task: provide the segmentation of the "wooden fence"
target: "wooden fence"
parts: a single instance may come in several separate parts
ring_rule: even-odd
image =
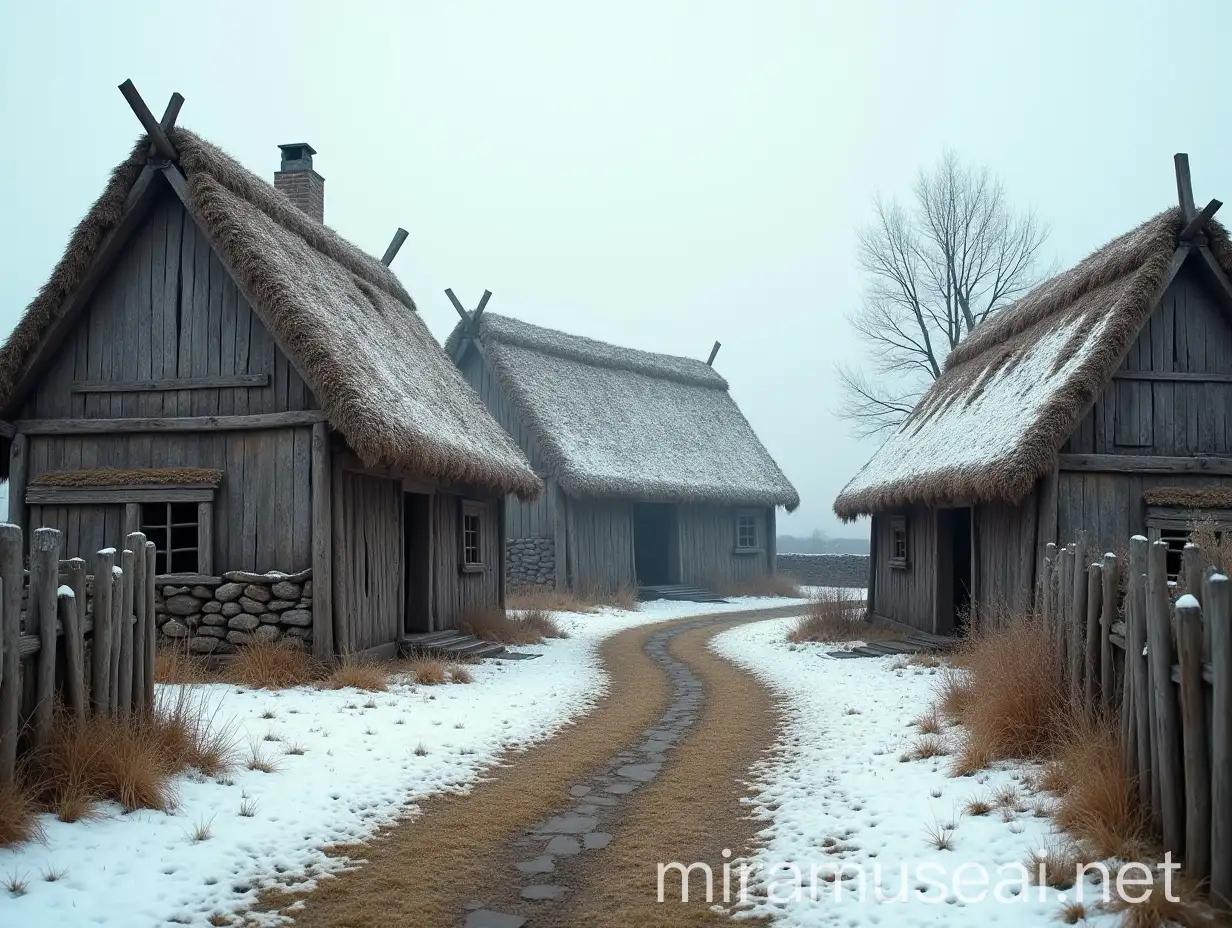
[[[90,714],[124,715],[149,711],[154,701],[155,588],[154,583],[155,546],[140,532],[128,535],[119,557],[113,547],[95,553],[90,574],[82,557],[61,560],[61,531],[38,527],[30,538],[28,569],[23,566],[26,549],[20,527],[0,523],[0,784],[14,779],[19,750],[43,744],[50,737],[57,702],[79,720]]]
[[[1113,553],[1087,564],[1083,539],[1062,549],[1049,543],[1038,601],[1045,623],[1055,637],[1064,682],[1073,699],[1092,709],[1101,707],[1118,712],[1127,768],[1165,850],[1183,861],[1186,873],[1208,882],[1213,898],[1232,906],[1232,588],[1228,577],[1206,566],[1202,550],[1195,544],[1186,545],[1176,582],[1168,580],[1168,544],[1136,536],[1130,540],[1126,565]]]

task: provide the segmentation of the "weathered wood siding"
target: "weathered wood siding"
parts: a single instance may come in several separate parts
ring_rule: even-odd
[[[737,583],[769,573],[767,547],[767,513],[763,508],[758,510],[708,505],[680,505],[678,509],[680,568],[681,582],[686,584]],[[764,550],[757,554],[736,554],[736,520],[739,513],[755,514],[757,518],[757,533]]]
[[[21,413],[26,418],[104,418],[262,413],[316,407],[315,398],[223,268],[218,257],[176,198],[168,194],[126,245],[111,272],[103,280]],[[195,378],[238,374],[269,374],[269,385],[161,391],[74,392],[74,382],[133,381]]]
[[[1232,330],[1227,315],[1195,269],[1191,257],[1170,287],[1132,346],[1112,382],[1107,385],[1062,450],[1066,452],[1083,453],[1182,456],[1200,454],[1232,454],[1232,383],[1189,379],[1165,380],[1133,379],[1122,374],[1210,374],[1227,378],[1232,372]]]
[[[463,497],[449,493],[436,493],[433,498],[433,533],[435,550],[434,577],[434,629],[455,628],[460,618],[469,610],[495,606],[500,603],[500,580],[504,560],[500,521],[500,501],[496,499],[485,500],[487,516],[481,522],[482,533],[481,544],[485,570],[478,572],[461,572],[461,504]]]
[[[566,503],[567,569],[571,588],[584,591],[606,591],[636,585],[633,557],[633,537],[632,504],[624,500],[581,499],[567,498]]]
[[[978,621],[983,625],[1012,614],[1021,614],[1032,606],[1034,585],[1038,508],[1036,494],[1032,493],[1019,504],[989,503],[976,506],[973,511],[974,551],[974,596]]]
[[[29,435],[29,472],[32,479],[43,472],[66,469],[137,468],[188,466],[220,469],[225,474],[213,500],[213,564],[216,572],[240,569],[298,571],[311,565],[311,427],[266,430],[202,433],[121,434],[77,436]],[[65,533],[64,550],[76,554],[118,544],[123,535],[122,506],[31,506],[27,524],[56,527]]]
[[[335,646],[340,653],[354,653],[392,644],[402,635],[404,622],[403,517],[403,493],[401,481],[368,475],[336,467],[333,484],[333,590]]]
[[[873,596],[876,614],[931,633],[934,627],[933,613],[936,588],[936,529],[935,512],[919,507],[906,511],[909,565],[905,568],[891,568],[889,564],[892,548],[891,516],[899,513],[886,513],[875,515],[876,528],[872,535],[874,546],[872,555],[876,565],[871,572],[875,586]]]

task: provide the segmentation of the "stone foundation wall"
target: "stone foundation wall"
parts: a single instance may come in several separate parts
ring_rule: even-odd
[[[311,569],[293,574],[274,572],[259,574],[239,571],[227,572],[223,577],[191,585],[159,584],[156,593],[156,620],[160,642],[182,644],[186,640],[189,651],[200,654],[230,654],[238,647],[256,641],[284,641],[299,646],[307,646],[312,640],[312,590]]]
[[[870,564],[868,555],[848,554],[778,554],[776,560],[777,571],[794,579],[802,585],[853,588],[867,588],[869,579]]]
[[[544,586],[555,586],[555,555],[553,538],[524,538],[508,540],[506,544],[506,583],[509,588]]]

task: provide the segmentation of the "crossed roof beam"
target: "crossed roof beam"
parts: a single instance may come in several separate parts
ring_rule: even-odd
[[[1213,199],[1199,212],[1195,208],[1189,162],[1187,153],[1176,153],[1174,157],[1179,205],[1186,223],[1179,236],[1179,240],[1184,243],[1200,245],[1206,244],[1203,233],[1210,220],[1223,204],[1219,199]]]

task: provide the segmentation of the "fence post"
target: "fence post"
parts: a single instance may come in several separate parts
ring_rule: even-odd
[[[145,648],[146,644],[145,621],[147,606],[147,599],[144,592],[146,565],[145,546],[146,536],[142,533],[136,532],[129,535],[126,541],[126,547],[134,553],[131,585],[134,620],[132,631],[132,673],[131,702],[133,711],[140,713],[146,710],[145,689],[145,675],[146,669]]]
[[[89,710],[89,680],[86,676],[84,631],[88,615],[87,571],[85,561],[78,556],[69,560],[68,573],[68,585],[73,589],[75,596],[78,634],[77,639],[81,652],[80,676],[82,691],[82,714]]]
[[[1060,677],[1059,683],[1064,687],[1067,678],[1068,658],[1068,624],[1070,616],[1070,601],[1073,587],[1071,573],[1073,558],[1070,548],[1066,547],[1059,550],[1059,559],[1057,607],[1057,620],[1055,630],[1055,637]]]
[[[54,718],[55,672],[58,634],[56,629],[57,611],[58,568],[61,534],[57,529],[44,527],[35,530],[32,537],[27,620],[27,632],[37,631],[40,643],[36,671],[36,699],[34,711],[34,736],[36,745],[46,744],[50,738]]]
[[[57,610],[64,635],[66,676],[65,685],[69,706],[78,721],[84,720],[87,706],[84,655],[84,641],[82,629],[84,598],[78,598],[78,590],[84,588],[84,563],[76,558],[69,561],[67,590],[58,591]]]
[[[1187,874],[1202,880],[1210,874],[1210,820],[1211,812],[1210,773],[1203,670],[1203,644],[1202,611],[1198,599],[1191,593],[1180,598],[1176,605],[1176,628],[1180,667],[1180,698],[1186,807],[1184,864]],[[1187,572],[1187,580],[1193,576]],[[1200,569],[1196,575],[1200,579]]]
[[[3,678],[0,682],[0,783],[11,783],[15,776],[17,739],[20,720],[20,697],[19,673],[20,649],[20,613],[23,588],[23,568],[22,563],[23,543],[22,530],[17,524],[0,524],[0,579],[3,593],[0,614],[0,636],[3,640],[0,649],[3,653]]]
[[[1170,616],[1171,612],[1166,569],[1167,543],[1161,540],[1151,544],[1148,566],[1150,600],[1147,616],[1148,656],[1155,709],[1155,749],[1159,790],[1158,821],[1161,827],[1164,849],[1180,855],[1184,850],[1184,785],[1181,767],[1181,751],[1177,696],[1171,677],[1173,654]]]
[[[94,576],[92,655],[92,702],[96,713],[107,713],[111,708],[110,687],[112,606],[111,603],[112,577],[115,558],[115,548],[105,548],[96,553]]]
[[[1053,542],[1048,542],[1045,546],[1043,612],[1045,623],[1045,628],[1051,631],[1055,617],[1055,589],[1054,574],[1057,563],[1057,545]]]
[[[134,566],[135,556],[134,551],[127,547],[121,553],[121,575],[120,640],[121,648],[119,665],[118,700],[119,713],[123,716],[128,715],[133,705],[134,659],[135,638],[133,625],[134,597],[133,579],[135,570]]]
[[[1103,588],[1102,567],[1100,563],[1091,563],[1087,569],[1087,579],[1085,628],[1083,688],[1082,693],[1087,711],[1094,711],[1097,696],[1096,691],[1099,680],[1100,644],[1100,621],[1102,610],[1102,592]]]
[[[143,555],[145,564],[143,594],[146,603],[144,631],[145,647],[145,703],[147,710],[152,712],[154,708],[155,692],[156,628],[155,605],[155,583],[156,549],[154,542],[147,540],[143,546]]]
[[[1088,580],[1082,557],[1082,545],[1075,545],[1072,563],[1073,577],[1073,587],[1069,625],[1069,692],[1071,700],[1080,702],[1082,695],[1082,674],[1085,661],[1085,650]]]
[[[1101,572],[1102,582],[1100,626],[1100,654],[1099,658],[1100,676],[1099,687],[1103,704],[1108,708],[1113,707],[1115,699],[1115,679],[1113,649],[1111,639],[1111,632],[1116,616],[1117,600],[1119,592],[1119,566],[1117,556],[1109,551],[1103,555]]]
[[[1206,624],[1209,635],[1213,690],[1211,725],[1211,848],[1210,887],[1212,896],[1227,908],[1232,910],[1232,602],[1232,591],[1227,575],[1217,574],[1207,580]]]
[[[109,698],[112,713],[118,712],[120,701],[120,670],[123,630],[123,589],[124,577],[121,554],[118,565],[112,571],[110,579],[111,593],[111,663],[109,674]]]
[[[1130,541],[1130,559],[1132,598],[1132,641],[1127,642],[1126,657],[1132,661],[1133,701],[1134,705],[1133,718],[1137,736],[1137,775],[1140,803],[1144,809],[1151,809],[1155,786],[1153,780],[1153,741],[1151,720],[1153,716],[1148,667],[1143,654],[1146,639],[1147,567],[1147,551],[1149,542],[1145,536],[1135,534]]]

